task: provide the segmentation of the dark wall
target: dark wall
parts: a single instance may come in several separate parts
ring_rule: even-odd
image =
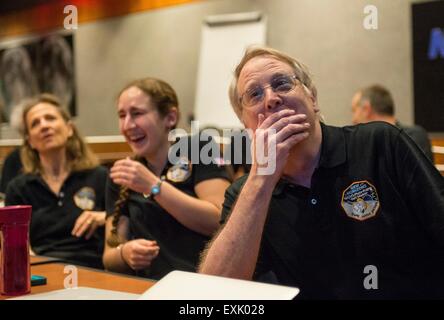
[[[415,122],[432,132],[444,132],[444,1],[434,1],[431,2],[412,5],[412,22],[414,73],[414,106]]]

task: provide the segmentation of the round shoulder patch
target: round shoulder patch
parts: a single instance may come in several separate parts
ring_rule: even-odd
[[[83,210],[91,210],[94,208],[96,195],[94,189],[90,187],[84,187],[77,191],[73,197],[75,205],[80,208]]]
[[[364,180],[365,181],[360,181],[354,182],[344,190],[342,194],[341,205],[347,215],[351,218],[361,221],[368,219],[375,216],[378,210],[380,205],[378,196],[376,188],[368,181]]]
[[[182,182],[189,178],[191,175],[192,169],[192,165],[190,161],[187,157],[180,157],[178,161],[178,162],[168,169],[166,176],[169,181],[176,182]]]

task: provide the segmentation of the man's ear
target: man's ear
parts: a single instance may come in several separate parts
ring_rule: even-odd
[[[369,101],[364,101],[361,106],[362,110],[363,113],[366,119],[370,119],[372,115],[373,111],[372,107]]]
[[[313,109],[316,114],[320,112],[320,107],[318,105],[317,99],[311,92],[309,95],[309,99],[310,99],[313,105]]]

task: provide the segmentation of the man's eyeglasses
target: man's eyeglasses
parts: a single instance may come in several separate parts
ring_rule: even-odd
[[[298,81],[299,81],[296,76],[284,75],[279,75],[271,80],[270,84],[265,86],[254,86],[243,93],[240,99],[241,104],[246,107],[252,107],[260,103],[264,100],[266,88],[270,87],[275,94],[285,94],[289,92],[294,89]]]

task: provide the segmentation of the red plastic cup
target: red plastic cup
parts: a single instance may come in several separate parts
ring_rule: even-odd
[[[30,268],[29,245],[29,225],[32,211],[32,207],[27,205],[21,206],[11,206],[0,208],[0,236],[1,242],[0,276],[0,293],[3,295],[14,296],[26,294],[30,292]]]

